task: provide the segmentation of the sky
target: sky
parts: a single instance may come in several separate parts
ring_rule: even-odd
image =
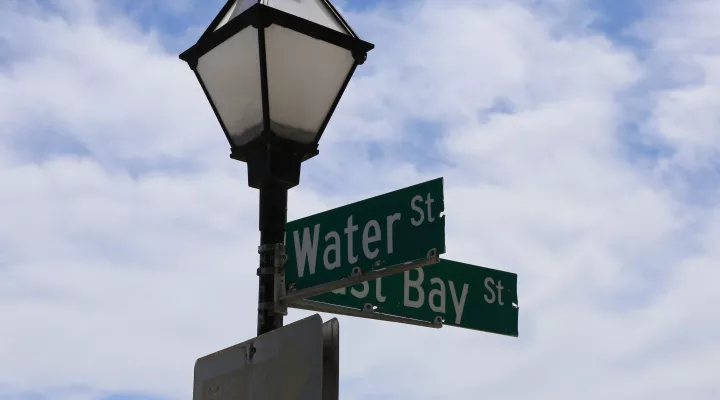
[[[367,399],[715,399],[720,398],[720,289],[720,30],[719,0],[345,0],[336,2],[360,37],[377,45],[352,80],[320,144],[320,154],[303,165],[300,185],[290,191],[288,213],[291,220],[438,177],[444,177],[447,258],[518,274],[519,338],[448,327],[438,330],[341,316],[341,399]],[[0,400],[162,400],[191,398],[193,365],[197,358],[256,336],[257,191],[247,187],[245,164],[229,159],[229,147],[194,76],[177,55],[192,44],[222,6],[222,0],[0,0]],[[292,309],[286,324],[311,314]]]

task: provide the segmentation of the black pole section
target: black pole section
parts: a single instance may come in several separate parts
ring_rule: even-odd
[[[260,187],[259,229],[261,233],[259,282],[258,315],[257,336],[283,326],[283,316],[274,312],[275,288],[275,276],[273,272],[275,265],[275,244],[284,244],[285,225],[287,217],[287,203],[288,189],[283,185],[270,181]]]

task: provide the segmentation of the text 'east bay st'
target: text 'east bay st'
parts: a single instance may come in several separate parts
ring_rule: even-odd
[[[449,325],[515,336],[517,335],[518,302],[517,295],[517,275],[510,273],[442,259],[438,264],[362,283],[311,298],[310,300],[359,309],[368,304],[375,306],[377,312],[432,322],[439,316]]]

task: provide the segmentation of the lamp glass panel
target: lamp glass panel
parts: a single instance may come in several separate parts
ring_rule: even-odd
[[[277,25],[272,25],[265,30],[268,77],[269,109],[271,128],[278,136],[301,143],[310,143],[315,140],[319,131],[355,62],[352,53],[348,50]]]
[[[221,119],[234,145],[239,145],[246,143],[261,133],[263,120],[262,97],[260,78],[259,45],[257,29],[249,26],[213,49],[201,57],[198,62],[197,70]]]
[[[235,0],[232,5],[223,17],[220,22],[215,28],[216,31],[225,25],[231,20],[252,6],[258,3],[258,0]]]
[[[265,0],[264,4],[277,9],[335,30],[349,35],[349,33],[341,22],[337,17],[327,6],[323,0]]]

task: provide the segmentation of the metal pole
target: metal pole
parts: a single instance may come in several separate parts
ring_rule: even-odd
[[[281,184],[270,181],[264,184],[260,189],[259,225],[261,236],[259,252],[260,256],[258,304],[258,317],[257,332],[258,336],[283,326],[283,316],[275,311],[275,302],[278,297],[276,293],[276,258],[277,244],[284,244],[285,225],[287,218],[287,203],[288,189]]]

